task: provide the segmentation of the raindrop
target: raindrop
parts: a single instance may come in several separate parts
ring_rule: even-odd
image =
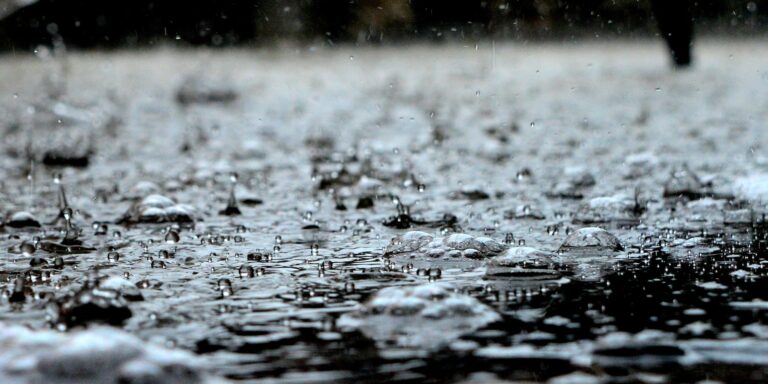
[[[223,278],[218,280],[217,284],[217,288],[220,292],[222,297],[228,297],[233,296],[234,292],[231,281],[229,279]]]
[[[107,253],[107,258],[109,262],[118,262],[120,258],[120,254],[116,251],[111,251]]]
[[[162,258],[163,259],[170,259],[174,257],[174,255],[173,253],[168,251],[169,250],[160,250],[158,253],[158,257]]]
[[[245,264],[242,264],[238,269],[238,273],[241,279],[242,278],[252,278],[256,275],[254,268],[249,265]]]
[[[241,213],[240,209],[239,209],[235,193],[236,186],[239,178],[237,173],[233,172],[229,176],[230,183],[230,187],[229,196],[228,200],[227,205],[224,210],[220,211],[220,214],[225,215],[231,216],[236,215],[240,215]]]
[[[96,229],[95,231],[95,235],[106,235],[108,232],[108,228],[107,224],[103,223],[100,223]]]
[[[22,254],[26,257],[31,257],[32,255],[36,250],[36,248],[34,244],[25,242],[21,244],[21,250]]]
[[[179,242],[180,240],[180,236],[178,232],[174,230],[170,230],[165,236],[165,242],[167,243],[174,244]]]

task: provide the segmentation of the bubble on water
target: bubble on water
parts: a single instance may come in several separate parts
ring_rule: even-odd
[[[558,234],[559,230],[558,226],[556,225],[550,225],[546,227],[546,232],[549,236],[553,236]]]
[[[103,289],[113,290],[117,292],[121,295],[128,301],[143,301],[144,299],[142,294],[137,285],[131,282],[125,278],[120,276],[109,276],[98,281],[98,286]]]
[[[126,193],[126,197],[133,199],[140,199],[146,196],[157,194],[161,193],[161,188],[156,183],[146,180],[142,180],[133,185]]]
[[[593,227],[589,227],[580,229],[567,236],[559,249],[567,252],[584,251],[588,252],[617,251],[623,250],[623,246],[616,236],[601,228]]]
[[[357,311],[341,316],[336,325],[342,329],[356,329],[376,341],[383,347],[388,344],[393,344],[399,347],[431,350],[436,349],[464,335],[501,319],[495,311],[472,297],[454,293],[449,285],[432,283],[414,287],[389,287],[379,290]]]
[[[224,298],[232,296],[234,292],[231,281],[228,279],[224,278],[217,280],[217,289],[220,293],[221,297],[225,297]]]
[[[521,182],[528,181],[532,176],[532,172],[527,168],[523,168],[516,173],[515,178],[516,181]]]
[[[35,256],[37,257],[32,257],[29,264],[31,267],[35,267],[44,266],[48,264],[47,260],[41,257],[39,257]]]
[[[13,214],[5,223],[6,226],[13,228],[22,228],[37,227],[41,227],[40,223],[30,212],[24,211],[20,211]]]
[[[466,268],[480,265],[480,260],[493,256],[503,251],[506,246],[488,237],[475,237],[464,234],[451,234],[445,237],[435,237],[426,233],[417,231],[410,231],[391,240],[385,251],[384,256],[399,261],[417,262],[420,266],[431,268],[436,264],[445,267],[451,267]]]
[[[589,202],[581,205],[575,215],[574,222],[587,224],[611,221],[629,223],[633,222],[645,211],[645,207],[639,199],[639,195],[632,196],[625,194],[618,194],[611,196],[604,196],[592,198]]]
[[[238,274],[240,278],[253,278],[256,274],[256,272],[252,266],[246,264],[242,264],[238,269]]]
[[[110,262],[116,263],[117,262],[120,260],[120,253],[116,251],[111,251],[107,253],[107,260]]]
[[[164,249],[159,251],[158,252],[158,257],[162,259],[171,259],[175,257],[174,253],[168,250]]]
[[[195,214],[196,210],[191,205],[183,204],[178,204],[169,198],[164,196],[155,194],[148,196],[136,203],[116,221],[121,224],[154,223],[176,222],[177,223],[191,223],[195,221]]]
[[[27,257],[31,257],[34,252],[36,251],[36,247],[33,243],[23,242],[20,247],[20,250],[23,256]]]
[[[489,273],[492,268],[490,267],[505,267],[516,266],[526,264],[535,264],[539,265],[546,264],[552,264],[556,257],[555,253],[544,251],[531,247],[519,246],[521,247],[514,247],[507,250],[502,254],[494,257],[488,261]]]
[[[385,254],[394,254],[412,252],[417,251],[428,244],[433,241],[434,237],[424,232],[414,231],[410,231],[402,235],[396,237],[391,240]]]
[[[108,225],[105,223],[99,223],[96,229],[94,234],[97,235],[106,235],[108,232]]]

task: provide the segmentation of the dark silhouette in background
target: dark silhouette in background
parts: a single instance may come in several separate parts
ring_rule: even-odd
[[[250,44],[272,44],[282,40],[331,45],[343,43],[387,44],[413,40],[442,41],[470,41],[484,38],[522,40],[548,39],[567,41],[584,37],[622,36],[629,37],[660,35],[665,39],[677,66],[690,65],[694,20],[708,31],[720,31],[728,34],[761,31],[766,22],[768,0],[648,0],[477,0],[455,1],[433,0],[113,0],[0,0],[0,50],[27,50],[61,41],[71,49],[151,46],[157,44],[223,46]]]
[[[654,15],[656,19],[660,33],[666,42],[670,50],[673,61],[677,67],[685,67],[691,65],[691,50],[693,34],[693,16],[691,11],[692,5],[689,0],[652,0],[651,2]]]

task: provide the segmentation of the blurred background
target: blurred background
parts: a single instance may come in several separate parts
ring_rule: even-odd
[[[164,45],[225,46],[278,44],[285,42],[332,45],[339,44],[391,44],[410,40],[431,41],[450,41],[479,39],[540,40],[557,40],[655,36],[658,32],[649,0],[476,0],[454,1],[432,0],[201,0],[197,1],[165,0],[111,0],[0,0],[0,50],[27,50],[62,40],[70,48],[101,48]],[[690,2],[698,35],[744,35],[765,34],[768,17],[768,0],[701,0]]]

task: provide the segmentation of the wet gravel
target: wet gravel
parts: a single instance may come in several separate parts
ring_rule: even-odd
[[[2,136],[0,271],[0,345],[12,352],[0,354],[0,379],[24,382],[57,377],[49,372],[82,372],[77,363],[52,353],[25,352],[23,340],[36,337],[52,345],[78,344],[81,354],[115,354],[107,365],[124,376],[106,376],[102,370],[59,380],[145,380],[191,382],[221,379],[287,382],[365,381],[490,382],[494,380],[573,382],[764,382],[768,373],[768,222],[768,159],[764,152],[768,76],[766,48],[758,41],[702,41],[697,68],[680,73],[667,69],[663,48],[649,42],[560,45],[499,44],[284,50],[75,53],[56,57],[1,57],[0,107]],[[151,348],[182,350],[178,361],[157,360],[158,352],[121,355],[115,351],[143,341]],[[106,347],[97,339],[118,340]]]

